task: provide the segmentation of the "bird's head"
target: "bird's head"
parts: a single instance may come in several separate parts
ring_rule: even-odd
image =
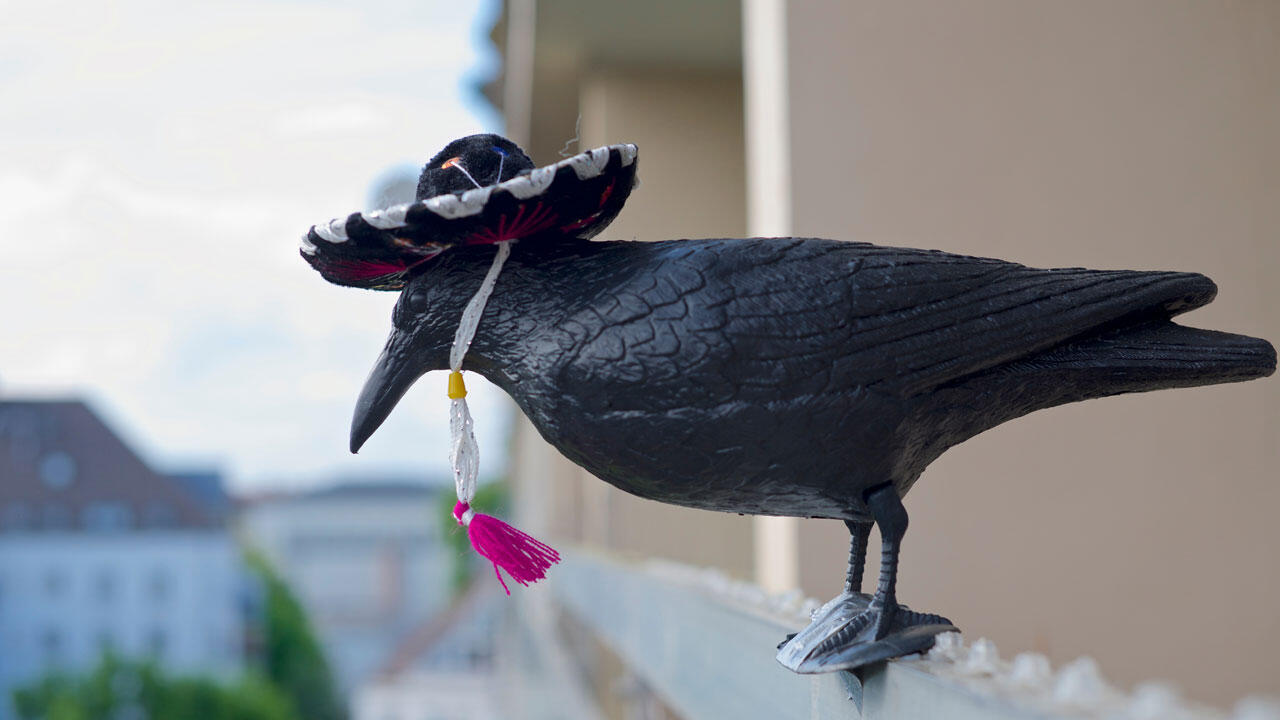
[[[396,303],[392,317],[392,331],[382,352],[364,385],[357,402],[351,426],[350,449],[355,453],[384,421],[413,383],[428,371],[448,368],[450,351],[464,307],[479,285],[495,250],[489,246],[456,249],[438,258],[427,271],[409,281]]]
[[[326,279],[339,285],[402,292],[393,316],[393,331],[358,400],[351,432],[351,449],[355,453],[381,424],[410,386],[428,370],[448,368],[451,345],[465,306],[475,294],[494,258],[495,244],[524,240],[538,247],[538,262],[544,261],[552,247],[587,241],[615,218],[636,182],[636,147],[626,144],[595,148],[538,169],[516,143],[495,134],[478,134],[451,141],[422,168],[414,202],[349,215],[313,226],[303,237],[300,253]],[[468,369],[499,368],[515,350],[510,327],[496,329],[487,309],[484,328],[476,339],[476,351],[489,340],[493,355],[474,352],[466,358]],[[507,298],[507,315],[540,302],[545,293],[526,276],[524,283],[500,282],[493,298],[512,292],[511,285],[524,289]]]
[[[391,334],[358,399],[351,428],[350,449],[355,453],[384,421],[413,383],[428,371],[447,368],[453,339],[465,303],[474,292],[474,286],[467,293],[467,286],[477,284],[492,252],[492,248],[460,248],[434,260],[423,273],[410,280],[402,291],[393,313]],[[425,164],[419,178],[416,195],[420,200],[499,183],[530,171],[535,165],[519,146],[504,137],[494,134],[476,134],[452,141]]]

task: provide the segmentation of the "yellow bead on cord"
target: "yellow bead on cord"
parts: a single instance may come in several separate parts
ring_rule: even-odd
[[[447,394],[450,399],[461,399],[467,397],[467,392],[462,374],[461,372],[455,370],[450,373],[448,380],[448,387]]]

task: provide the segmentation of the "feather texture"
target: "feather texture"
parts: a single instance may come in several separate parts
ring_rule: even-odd
[[[1274,369],[1274,351],[1263,341],[1220,334],[1211,343],[1198,336],[1195,362],[1157,363],[1123,343],[1144,347],[1157,337],[1144,329],[1211,300],[1217,290],[1208,278],[1192,273],[1029,268],[1015,263],[930,251],[811,239],[784,238],[643,243],[569,241],[515,249],[487,308],[467,363],[509,392],[547,440],[588,471],[632,493],[667,502],[732,512],[862,518],[861,491],[891,481],[905,493],[926,465],[947,448],[987,428],[1039,408],[1103,395],[1261,376]],[[469,297],[489,256],[477,249],[460,248],[444,255],[406,290],[406,297],[429,313],[402,317],[406,330],[432,335],[438,318],[455,318],[458,298]],[[1229,338],[1239,339],[1220,359],[1214,349]]]

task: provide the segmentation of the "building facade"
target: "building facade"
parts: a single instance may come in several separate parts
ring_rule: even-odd
[[[638,145],[640,186],[601,239],[659,240],[684,237],[815,236],[1004,258],[1034,266],[1204,271],[1222,287],[1216,302],[1185,317],[1188,324],[1276,339],[1280,336],[1280,244],[1273,239],[1280,220],[1274,169],[1280,161],[1280,94],[1275,93],[1280,4],[1254,1],[1197,2],[907,1],[719,0],[633,4],[561,0],[507,0],[492,36],[502,55],[502,76],[485,90],[504,113],[507,133],[539,163],[552,162],[571,137],[574,150],[627,141]],[[1170,677],[1193,697],[1225,704],[1248,692],[1280,690],[1271,655],[1279,636],[1280,572],[1276,571],[1280,384],[1275,380],[1105,399],[1043,411],[982,434],[940,457],[905,500],[911,521],[898,595],[916,609],[945,613],[972,636],[993,638],[1001,647],[1041,651],[1060,663],[1088,653],[1121,682]],[[515,425],[511,479],[521,526],[550,541],[713,565],[778,592],[796,588],[825,600],[837,592],[844,578],[849,533],[836,521],[736,517],[661,505],[618,492],[563,458],[523,418]],[[1227,602],[1232,611],[1214,623],[1187,621]]]
[[[0,401],[0,719],[9,719],[11,690],[51,672],[80,672],[92,668],[107,651],[122,657],[153,659],[167,672],[231,677],[243,669],[245,660],[245,616],[247,584],[239,551],[223,520],[179,481],[154,472],[86,405],[78,401]],[[204,488],[215,498],[216,484],[205,475]]]
[[[467,593],[458,596],[449,606],[406,635],[374,676],[357,689],[352,698],[352,720],[496,720],[511,716],[500,707],[501,682],[495,673],[495,644],[504,638],[501,627],[502,613],[507,603],[497,584],[487,572],[480,572]]]
[[[287,581],[311,619],[342,691],[349,695],[384,663],[405,636],[449,603],[452,593],[453,556],[443,541],[440,504],[437,489],[421,484],[397,482],[352,482],[316,491],[248,500],[241,512],[239,531],[248,545],[262,552]]]

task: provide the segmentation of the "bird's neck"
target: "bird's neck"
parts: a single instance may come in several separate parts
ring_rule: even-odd
[[[549,248],[523,248],[517,243],[502,270],[486,305],[474,339],[464,362],[465,369],[477,372],[510,392],[510,387],[541,371],[550,336],[563,325],[563,321],[593,295],[591,283],[585,281],[594,275],[592,269],[608,252],[607,243],[588,243],[580,241]],[[487,263],[477,263],[475,282],[477,286],[488,268]]]

